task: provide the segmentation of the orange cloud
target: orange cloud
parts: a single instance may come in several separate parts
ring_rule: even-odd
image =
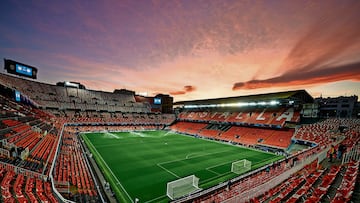
[[[171,92],[168,94],[173,95],[181,95],[186,94],[186,91],[173,91],[175,92]]]
[[[191,92],[196,90],[196,87],[189,85],[185,86],[184,85],[184,90],[187,92]]]
[[[187,85],[183,87],[183,90],[179,91],[177,91],[169,92],[170,95],[182,95],[187,93],[192,92],[196,90],[196,87],[191,85]]]

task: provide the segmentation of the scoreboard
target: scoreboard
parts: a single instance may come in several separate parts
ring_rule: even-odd
[[[38,70],[35,67],[18,62],[8,59],[4,59],[4,67],[7,72],[11,74],[15,74],[16,75],[30,78],[35,79],[37,78],[37,74]]]
[[[153,104],[154,103],[156,105],[161,105],[161,98],[154,98]]]

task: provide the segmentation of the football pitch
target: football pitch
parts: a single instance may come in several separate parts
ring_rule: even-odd
[[[110,184],[119,202],[133,202],[136,197],[142,202],[167,202],[170,200],[166,195],[167,183],[187,176],[194,175],[199,178],[199,187],[204,189],[238,176],[237,174],[231,172],[231,163],[239,160],[246,159],[252,161],[252,170],[282,158],[282,156],[223,143],[182,135],[167,131],[144,131],[140,132],[85,133],[81,136],[87,145],[101,170]]]

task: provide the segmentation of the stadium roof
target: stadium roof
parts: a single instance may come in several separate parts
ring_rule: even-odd
[[[313,98],[306,90],[293,90],[295,91],[290,91],[280,92],[261,94],[251,95],[239,96],[235,97],[219,98],[209,99],[199,100],[183,101],[175,102],[174,105],[191,105],[210,104],[229,103],[244,102],[265,101],[279,100],[281,101],[288,100],[297,101],[301,103],[312,103],[314,99]]]

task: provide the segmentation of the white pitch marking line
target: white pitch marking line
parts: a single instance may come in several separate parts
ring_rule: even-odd
[[[157,166],[158,166],[169,173],[178,178],[180,178],[180,176],[178,176],[178,175],[174,173],[162,166],[161,167],[161,163],[159,164],[158,162]]]
[[[122,185],[118,179],[114,174],[110,168],[104,160],[97,150],[91,142],[90,140],[89,142],[92,146],[98,155],[106,166],[118,183],[123,190],[131,201],[131,202],[135,203],[134,202],[131,197]]]
[[[223,151],[216,152],[203,154],[196,156],[195,156],[188,158],[182,158],[174,160],[167,161],[159,163],[160,164],[165,164],[169,163],[176,162],[184,160],[196,158],[210,155],[217,154],[225,152],[229,152],[234,150],[225,150]]]
[[[167,196],[165,195],[160,196],[158,197],[145,202],[145,203],[149,203],[157,200],[163,198]]]
[[[104,134],[112,137],[116,139],[121,139],[119,137],[112,133],[108,132],[104,133]]]
[[[216,172],[210,169],[206,168],[206,170],[211,172],[217,175],[223,175],[221,174]],[[211,168],[211,167],[210,166],[210,168]]]

